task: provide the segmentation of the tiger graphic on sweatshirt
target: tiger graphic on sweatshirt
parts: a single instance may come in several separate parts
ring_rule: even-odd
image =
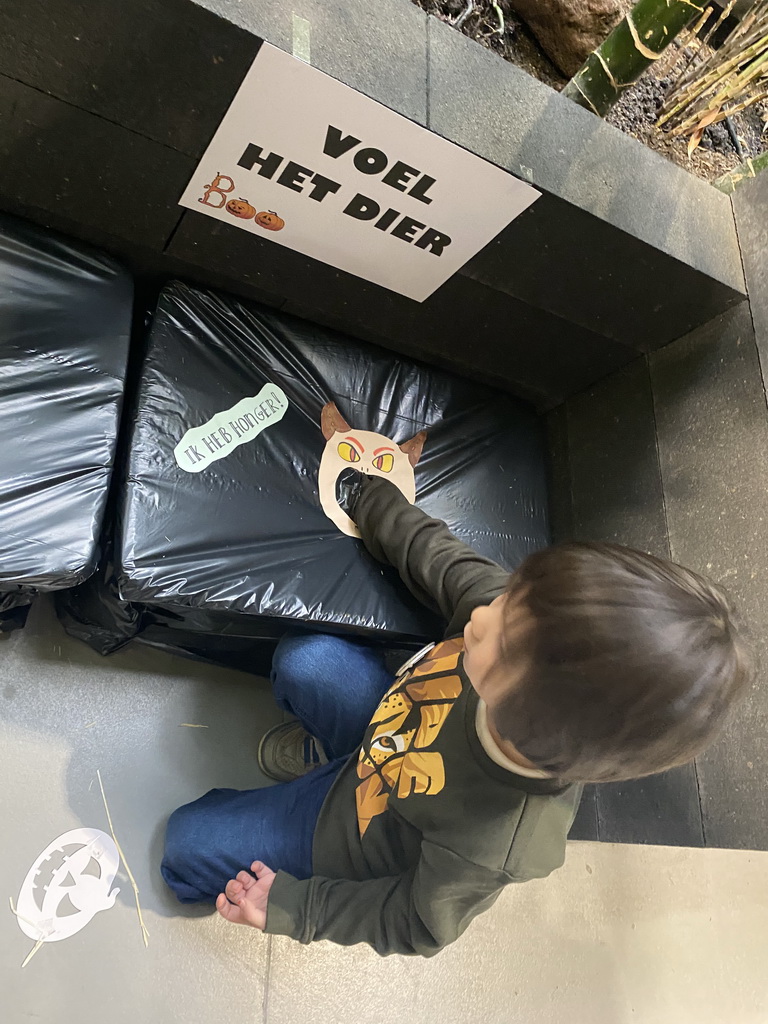
[[[402,670],[380,703],[367,730],[358,759],[357,774],[360,781],[356,790],[357,817],[360,836],[364,835],[372,819],[385,811],[391,794],[403,799],[413,794],[434,795],[441,791],[446,783],[442,754],[431,749],[448,715],[463,690],[457,666],[465,648],[462,637],[440,642],[411,669]]]

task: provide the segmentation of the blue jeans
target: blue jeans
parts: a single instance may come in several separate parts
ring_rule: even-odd
[[[365,645],[333,636],[320,634],[285,637],[280,643],[273,658],[272,681],[277,705],[298,718],[306,729],[321,742],[330,762],[289,783],[252,790],[214,789],[195,801],[178,808],[169,818],[161,874],[181,903],[211,902],[222,892],[227,881],[259,859],[276,871],[281,869],[300,879],[312,876],[312,841],[320,810],[332,784],[347,759],[358,748],[374,712],[391,681],[380,652]]]

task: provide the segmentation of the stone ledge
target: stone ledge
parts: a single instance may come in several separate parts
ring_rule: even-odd
[[[725,195],[572,102],[518,68],[502,60],[461,34],[433,18],[429,20],[429,128],[539,187],[707,275],[738,292],[744,293],[744,281],[730,202]]]
[[[768,376],[768,171],[764,171],[753,180],[742,183],[732,197],[743,258],[754,328],[764,384]]]

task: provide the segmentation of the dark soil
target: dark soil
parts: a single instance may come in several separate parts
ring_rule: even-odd
[[[689,158],[687,154],[687,138],[672,136],[654,125],[665,94],[686,62],[690,51],[682,49],[675,43],[622,97],[606,118],[608,122],[685,169],[708,181],[712,181],[740,164],[748,157],[758,156],[768,144],[768,134],[762,133],[768,117],[768,103],[759,104],[731,118],[733,136],[725,122],[707,128],[698,149]],[[500,22],[491,0],[476,0],[474,13],[466,19],[461,30],[479,43],[556,90],[561,90],[567,80],[543,52],[523,21],[510,11],[506,0],[497,0],[504,19],[504,34],[500,34]],[[430,14],[450,24],[467,8],[466,0],[411,0],[418,6]],[[633,5],[632,0],[621,0],[627,10]]]
[[[524,22],[511,12],[504,0],[500,0],[499,5],[503,12],[505,30],[502,37],[499,33],[499,20],[490,2],[478,0],[476,13],[469,17],[462,27],[463,32],[495,53],[526,71],[534,77],[558,90],[562,88],[566,80],[540,48],[535,38]],[[465,0],[410,0],[429,14],[452,25],[467,5]]]

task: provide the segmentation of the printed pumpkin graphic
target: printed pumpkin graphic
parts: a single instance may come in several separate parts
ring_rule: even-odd
[[[259,226],[268,230],[275,231],[282,230],[285,225],[285,221],[278,216],[274,211],[262,211],[255,215],[255,221]]]
[[[392,793],[402,800],[414,794],[435,795],[445,786],[445,773],[442,755],[431,749],[463,688],[456,667],[463,652],[463,640],[458,638],[440,643],[412,670],[396,680],[379,705],[366,733],[357,764],[358,785],[356,791],[357,818],[360,837],[364,835],[372,819],[385,811]]]
[[[244,219],[250,219],[256,215],[256,208],[245,200],[241,198],[236,200],[230,200],[226,205],[227,212],[236,217]]]

